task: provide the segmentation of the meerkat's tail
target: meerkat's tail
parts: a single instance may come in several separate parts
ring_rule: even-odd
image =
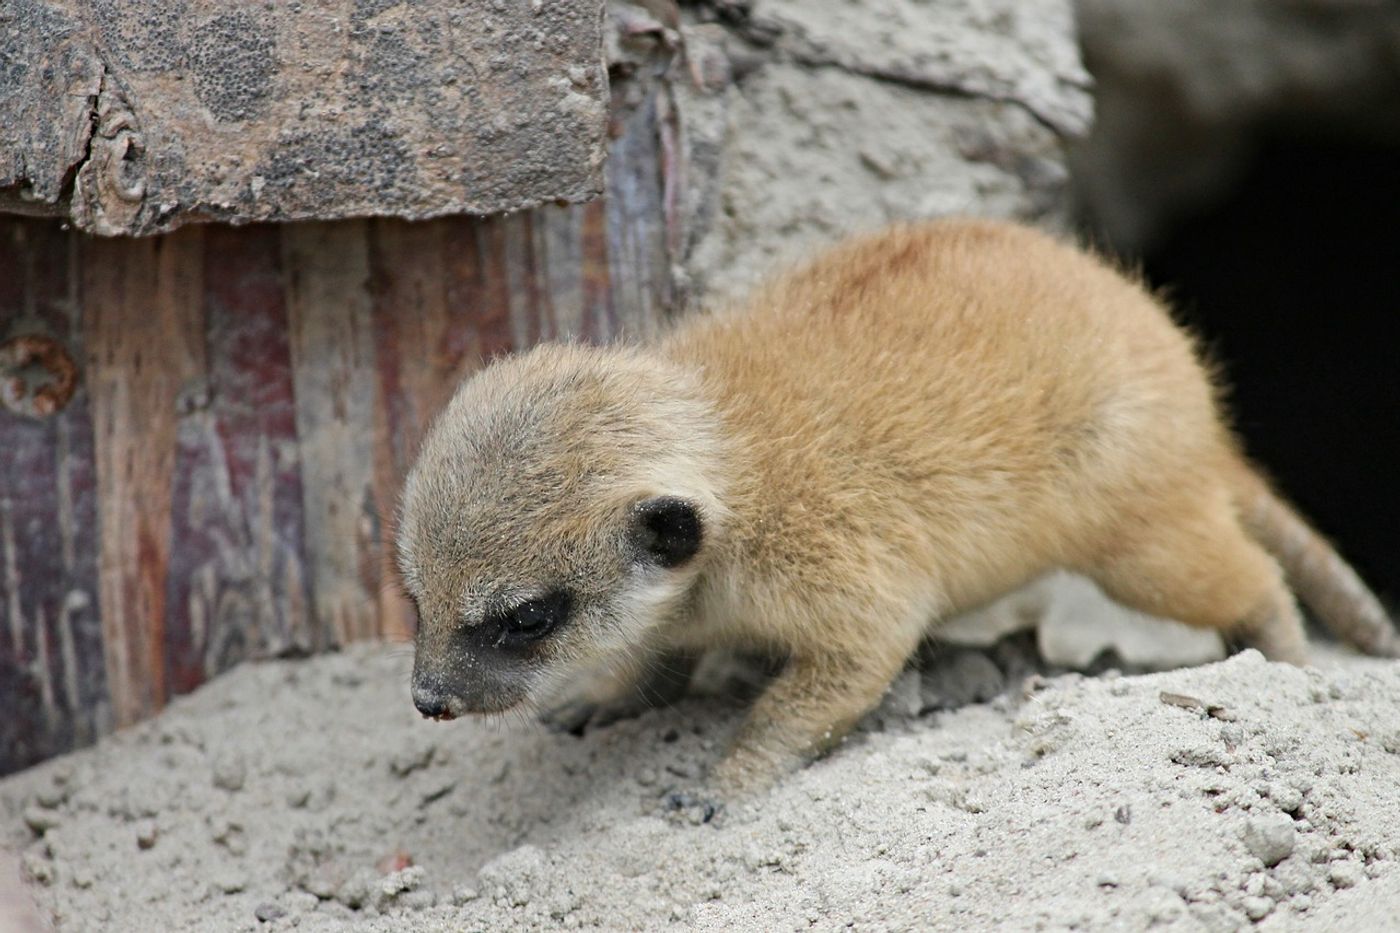
[[[1273,491],[1265,481],[1251,470],[1240,489],[1239,505],[1243,524],[1247,532],[1279,561],[1290,586],[1334,634],[1367,654],[1385,657],[1400,657],[1400,633],[1377,597],[1328,541]]]

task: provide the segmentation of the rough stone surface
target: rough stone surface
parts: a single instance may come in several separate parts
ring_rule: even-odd
[[[710,826],[672,822],[660,804],[670,786],[693,783],[720,753],[741,712],[734,701],[698,698],[572,738],[505,721],[424,722],[406,694],[409,657],[398,647],[361,646],[310,661],[246,664],[141,725],[83,751],[0,781],[0,843],[16,849],[35,897],[63,930],[267,930],[658,929],[678,927],[706,930],[1126,929],[1235,930],[1262,919],[1267,929],[1383,929],[1400,913],[1400,833],[1393,803],[1400,772],[1400,663],[1321,654],[1320,670],[1269,664],[1252,652],[1200,668],[1143,676],[1029,676],[1000,646],[987,655],[1007,683],[987,704],[919,711],[902,688],[833,754],[788,778],[758,803],[729,808]],[[246,762],[246,779],[237,792],[214,787],[207,777],[227,754]],[[335,787],[317,807],[293,805],[300,789],[325,781]],[[60,821],[35,827],[23,814],[36,806],[57,811]],[[933,694],[944,671],[937,663],[915,677]],[[1277,826],[1293,835],[1287,853]]]
[[[725,61],[737,77],[724,91],[705,93],[703,87],[678,88],[679,141],[696,173],[712,180],[691,185],[694,195],[677,236],[678,278],[691,295],[711,300],[736,299],[766,273],[844,235],[895,221],[968,213],[1026,219],[1051,227],[1063,227],[1068,211],[1067,143],[1087,130],[1093,106],[1076,48],[1070,5],[1060,1],[919,4],[901,0],[855,5],[839,0],[757,0],[728,32],[692,24],[678,34],[696,62]]]
[[[864,3],[813,3],[806,0],[763,0],[755,5],[755,16],[778,28],[780,46],[791,50],[794,58],[816,64],[838,64],[846,69],[907,85],[1012,103],[1029,111],[1042,122],[1069,137],[1087,130],[1092,114],[1088,75],[1081,64],[1069,5],[1057,2],[1019,2],[1015,0],[946,0],[935,5],[915,0],[889,0],[875,9]]]
[[[380,215],[420,218],[452,213],[492,213],[592,197],[601,190],[608,88],[602,55],[602,0],[458,4],[365,0],[244,6],[209,0],[91,0],[16,0],[0,6],[0,155],[0,208],[66,214],[82,229],[102,234],[159,232],[189,220],[254,221]]]
[[[1097,116],[1093,130],[1073,152],[1075,190],[1089,221],[1118,249],[1133,254],[1149,248],[1174,220],[1223,192],[1247,161],[1257,135],[1271,126],[1291,126],[1391,141],[1400,140],[1400,5],[1369,0],[1294,0],[1284,3],[1220,3],[1213,0],[1075,0],[1085,60],[1095,79]]]

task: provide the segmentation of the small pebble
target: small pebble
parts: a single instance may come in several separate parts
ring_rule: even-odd
[[[363,870],[354,874],[340,885],[335,894],[335,899],[353,910],[358,910],[369,900],[375,876]]]
[[[62,821],[61,815],[57,811],[32,805],[24,810],[23,819],[26,825],[37,835],[42,835],[49,830],[59,827]]]
[[[437,896],[431,889],[418,889],[404,893],[397,901],[404,909],[411,911],[432,909],[437,904]]]
[[[1355,861],[1345,861],[1335,863],[1329,867],[1329,879],[1336,888],[1351,888],[1362,880],[1363,874],[1361,867]]]
[[[61,782],[55,774],[53,783],[35,794],[35,800],[40,806],[48,808],[57,808],[68,799],[69,791],[66,785],[66,780]]]
[[[1252,920],[1257,921],[1265,917],[1273,910],[1274,902],[1266,897],[1246,897],[1243,903],[1243,907],[1247,916]]]
[[[138,847],[143,850],[148,850],[154,847],[159,837],[159,829],[156,823],[150,819],[140,824],[137,829],[136,839]]]
[[[1301,807],[1303,800],[1303,794],[1297,788],[1287,784],[1276,783],[1268,786],[1267,791],[1270,798],[1285,812],[1291,813],[1296,811]]]
[[[335,897],[340,886],[341,882],[339,874],[329,866],[320,866],[309,874],[302,882],[302,887],[308,892],[320,900],[329,900]]]
[[[1247,823],[1244,830],[1244,842],[1249,851],[1268,867],[1272,868],[1291,855],[1296,843],[1296,832],[1292,819],[1282,814],[1251,818]]]
[[[262,923],[268,923],[286,916],[286,911],[275,903],[265,903],[260,905],[255,909],[254,914],[257,920]]]
[[[226,895],[236,894],[242,892],[246,887],[246,879],[235,873],[226,873],[217,877],[214,883],[220,892]]]
[[[23,875],[37,884],[46,886],[52,884],[56,878],[56,869],[52,861],[34,852],[26,852],[21,859],[21,867]]]
[[[379,893],[388,898],[392,898],[404,893],[416,890],[421,886],[425,876],[425,870],[419,866],[411,866],[390,872],[380,879],[378,887]]]
[[[223,755],[216,759],[213,766],[213,783],[215,787],[232,792],[236,792],[242,789],[246,780],[246,767],[241,758],[230,755]]]

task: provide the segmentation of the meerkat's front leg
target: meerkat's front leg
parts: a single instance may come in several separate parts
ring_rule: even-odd
[[[862,716],[876,706],[919,642],[921,631],[890,639],[874,649],[867,643],[851,651],[805,649],[793,655],[788,664],[756,702],[727,755],[712,769],[711,789],[724,801],[766,790],[778,778],[840,741]]]

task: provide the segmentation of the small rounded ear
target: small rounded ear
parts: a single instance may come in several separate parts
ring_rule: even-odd
[[[638,553],[644,559],[666,568],[678,567],[686,562],[698,552],[703,539],[703,523],[696,507],[690,502],[679,497],[663,496],[641,501],[634,506],[631,536]]]

